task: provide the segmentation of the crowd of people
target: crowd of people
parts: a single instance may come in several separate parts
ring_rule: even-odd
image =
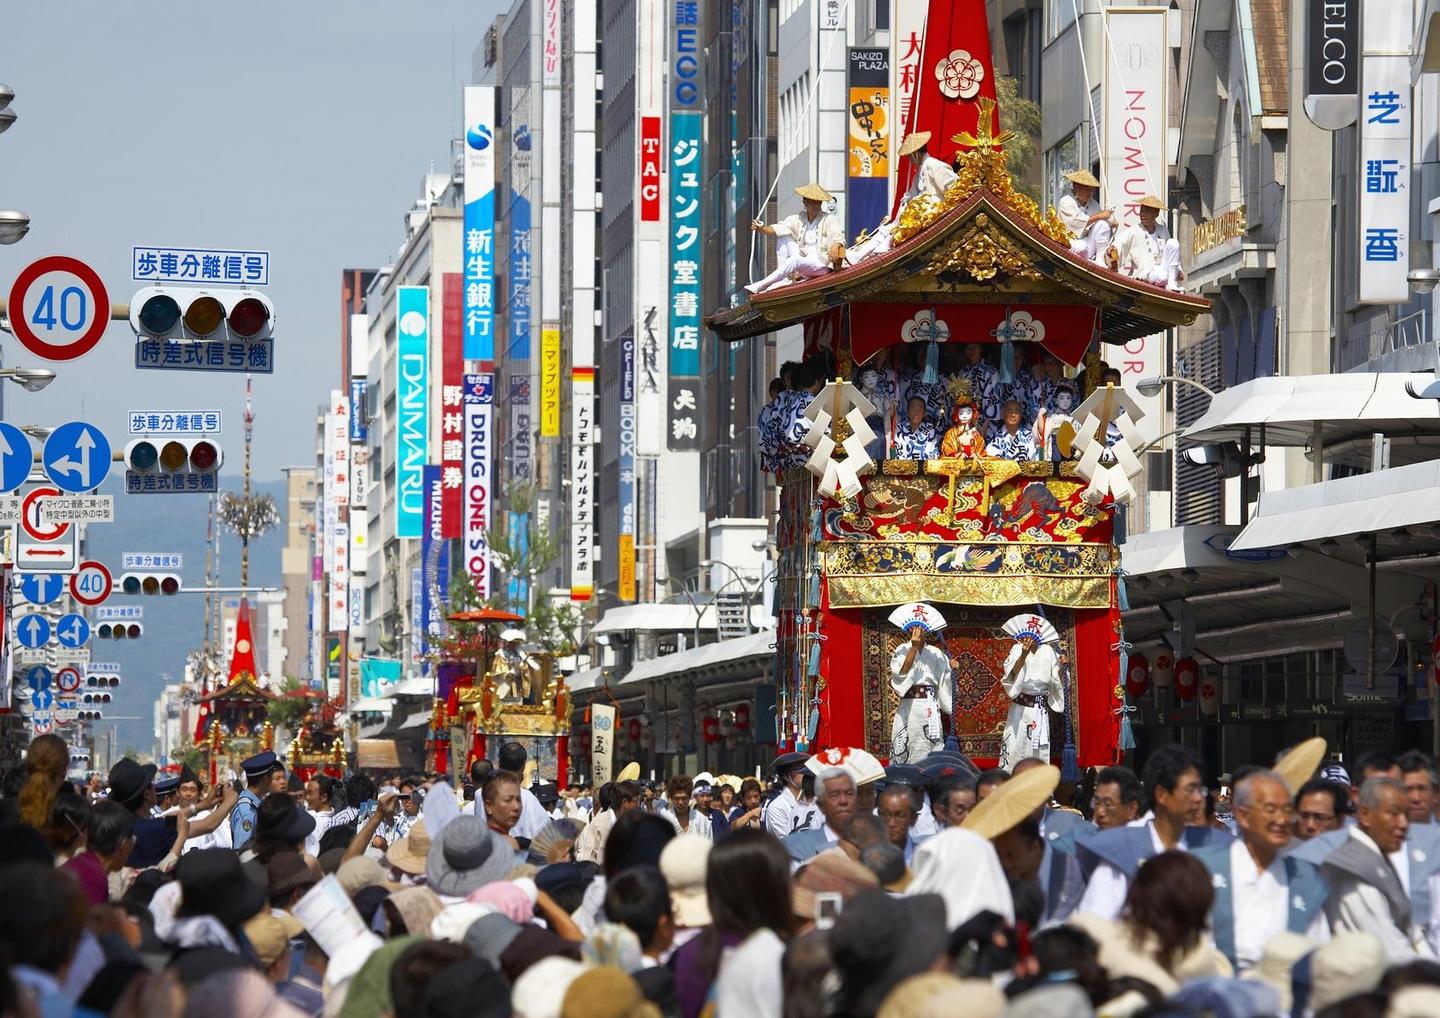
[[[767,781],[703,773],[642,782],[634,765],[593,790],[527,781],[527,752],[516,742],[473,764],[458,790],[438,774],[297,778],[269,753],[246,760],[241,779],[211,788],[191,770],[157,778],[154,767],[124,758],[86,788],[68,781],[66,743],[44,735],[0,788],[0,1014],[7,1016],[494,1016],[498,1018],[920,1018],[924,1016],[1440,1016],[1440,833],[1435,763],[1422,753],[1362,755],[1348,772],[1313,739],[1274,761],[1213,778],[1193,751],[1173,743],[1150,751],[1139,774],[1120,766],[1088,771],[1062,794],[1059,769],[1029,758],[1009,772],[978,769],[962,754],[938,749],[917,764],[887,766],[860,748],[780,755]]]

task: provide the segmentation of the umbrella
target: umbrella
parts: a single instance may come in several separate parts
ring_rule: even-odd
[[[1060,769],[1048,764],[1032,768],[998,786],[988,797],[973,808],[961,826],[991,840],[1011,829],[1048,802],[1060,780]]]
[[[455,613],[447,616],[447,620],[453,622],[473,623],[488,622],[519,622],[524,621],[523,616],[499,609],[489,608],[480,608]]]

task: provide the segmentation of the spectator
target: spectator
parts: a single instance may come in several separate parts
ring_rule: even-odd
[[[102,800],[90,809],[86,831],[86,849],[64,864],[64,868],[75,876],[86,899],[93,905],[105,904],[110,898],[109,876],[123,869],[133,847],[134,815],[117,803]]]
[[[0,900],[6,904],[0,910],[0,951],[9,963],[10,974],[32,997],[42,1018],[71,1014],[71,1004],[61,986],[80,943],[87,916],[87,901],[74,880],[47,864],[23,863],[0,870]]]

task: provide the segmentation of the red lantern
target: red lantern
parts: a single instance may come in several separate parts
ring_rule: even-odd
[[[737,731],[744,731],[748,729],[750,724],[751,710],[749,703],[742,702],[734,707],[734,723]]]
[[[1136,700],[1144,696],[1150,686],[1150,668],[1148,659],[1142,654],[1134,654],[1128,658],[1128,670],[1126,678],[1126,690],[1128,697],[1132,700]]]
[[[642,725],[638,719],[631,719],[628,723],[627,730],[630,741],[635,742],[639,741],[642,731]]]
[[[1172,685],[1175,673],[1175,662],[1173,654],[1168,648],[1163,648],[1156,654],[1151,673],[1151,678],[1156,688],[1168,688]]]
[[[716,742],[720,739],[718,719],[712,715],[707,715],[702,720],[701,726],[703,739],[708,744],[712,744]]]
[[[1199,666],[1193,658],[1184,658],[1176,662],[1175,671],[1175,683],[1177,695],[1181,701],[1188,702],[1196,697],[1199,681]]]
[[[1208,717],[1217,717],[1219,708],[1219,692],[1217,682],[1213,679],[1207,678],[1200,683],[1199,694],[1199,704],[1201,713]]]

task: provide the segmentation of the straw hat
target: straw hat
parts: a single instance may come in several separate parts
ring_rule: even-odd
[[[640,765],[636,762],[632,761],[622,768],[615,779],[616,783],[623,781],[634,781],[639,779],[640,775]]]
[[[898,151],[899,156],[908,156],[927,146],[933,134],[928,131],[920,131],[911,133],[905,137]]]
[[[1368,992],[1378,985],[1388,966],[1384,947],[1375,935],[1363,932],[1343,932],[1335,934],[1331,941],[1317,947],[1311,956],[1310,970],[1311,986],[1310,1007],[1316,1012],[1351,995]]]
[[[1313,776],[1326,755],[1328,748],[1325,738],[1317,736],[1306,740],[1286,753],[1275,765],[1273,769],[1285,782],[1292,797],[1296,794],[1301,786]]]
[[[1273,935],[1266,943],[1260,961],[1240,978],[1262,982],[1272,987],[1278,993],[1281,1006],[1287,1014],[1291,1010],[1292,994],[1292,969],[1301,959],[1315,949],[1316,943],[1308,937],[1289,931],[1282,931]]]
[[[1095,188],[1099,188],[1101,185],[1099,180],[1087,170],[1083,169],[1077,169],[1064,175],[1065,178],[1075,184]]]
[[[982,836],[992,840],[1014,827],[1049,801],[1060,780],[1060,769],[1049,764],[1032,768],[998,786],[988,797],[972,809],[961,826]]]
[[[838,894],[843,901],[847,901],[864,889],[880,887],[879,880],[871,870],[851,860],[842,850],[834,849],[820,852],[798,872],[792,886],[792,910],[794,915],[806,919],[816,918],[817,895],[828,893]]]
[[[1152,208],[1164,212],[1166,209],[1165,203],[1157,196],[1152,194],[1142,197],[1137,204],[1142,207]]]
[[[425,825],[425,821],[421,819],[412,825],[407,835],[394,842],[386,852],[387,861],[391,867],[412,875],[419,875],[425,872],[427,858],[431,845],[431,840]]]
[[[796,193],[804,199],[825,202],[834,200],[834,196],[827,191],[817,183],[812,182],[796,188]]]
[[[672,910],[676,926],[697,928],[710,925],[711,919],[706,888],[708,859],[712,846],[711,841],[696,834],[686,833],[673,838],[662,850],[659,860],[659,867],[670,891]]]

